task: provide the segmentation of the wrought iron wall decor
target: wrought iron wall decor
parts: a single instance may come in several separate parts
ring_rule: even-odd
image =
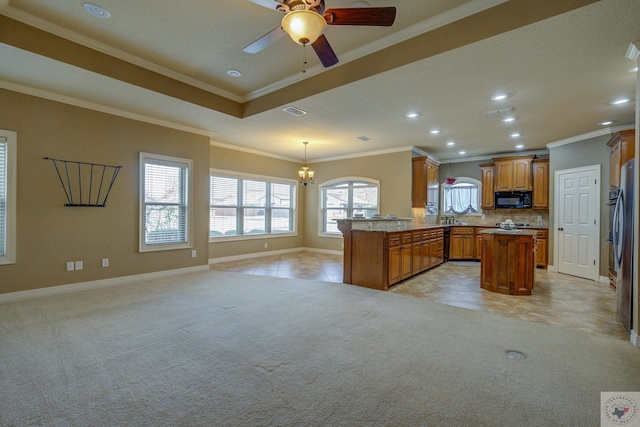
[[[45,157],[43,159],[52,161],[66,197],[67,201],[64,206],[83,207],[105,207],[110,192],[117,176],[122,166],[115,166],[56,159]]]

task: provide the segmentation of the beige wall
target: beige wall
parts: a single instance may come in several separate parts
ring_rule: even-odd
[[[210,164],[211,168],[278,178],[297,179],[301,163],[291,162],[211,145],[210,150]],[[271,237],[246,240],[224,241],[216,241],[209,243],[209,258],[212,259],[262,253],[266,255],[270,252],[301,248],[304,244],[304,218],[305,205],[304,190],[302,186],[298,184],[297,207],[298,235],[291,237]],[[267,244],[268,248],[263,247]]]
[[[0,128],[17,132],[17,263],[10,265],[0,265],[0,293],[4,293],[188,267],[207,264],[209,138],[0,89]],[[192,159],[194,172],[192,229],[193,249],[197,250],[197,258],[191,258],[191,249],[138,253],[138,215],[139,155],[141,151]],[[104,208],[86,207],[64,207],[66,199],[52,163],[43,157],[123,166]],[[83,260],[83,271],[66,272],[66,262]],[[101,268],[101,258],[110,258],[109,268]]]
[[[319,237],[319,218],[318,214],[320,207],[319,185],[337,178],[354,177],[360,177],[380,180],[380,213],[384,215],[394,214],[400,217],[411,218],[411,151],[388,154],[369,156],[359,158],[317,163],[310,165],[315,172],[316,176],[315,184],[307,187],[304,192],[306,202],[304,244],[305,246],[325,250],[342,251],[342,238]]]

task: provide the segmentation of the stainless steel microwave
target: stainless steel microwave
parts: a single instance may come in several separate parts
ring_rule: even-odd
[[[518,191],[514,192],[495,192],[495,208],[521,209],[530,208],[532,207],[532,192],[528,191]]]

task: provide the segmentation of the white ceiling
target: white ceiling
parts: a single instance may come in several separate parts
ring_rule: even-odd
[[[368,0],[370,6],[397,6],[397,18],[392,28],[330,26],[325,33],[341,62],[327,70],[320,65],[312,49],[308,49],[308,72],[301,73],[303,48],[285,37],[258,54],[243,53],[242,48],[279,25],[282,15],[246,0],[181,0],[93,1],[111,12],[110,19],[99,19],[86,13],[80,0],[0,0],[0,14],[231,100],[247,110],[236,117],[199,104],[187,96],[182,99],[77,66],[47,53],[34,52],[0,42],[0,86],[111,112],[209,135],[214,144],[233,146],[290,159],[300,159],[304,151],[301,141],[309,141],[308,156],[310,162],[415,146],[443,160],[516,152],[515,143],[524,143],[523,152],[544,149],[545,144],[601,130],[600,121],[615,120],[614,126],[633,124],[635,102],[613,107],[609,102],[620,97],[635,99],[637,73],[628,72],[636,64],[625,56],[630,43],[640,39],[640,3],[636,0],[604,0],[488,38],[482,35],[499,25],[498,7],[529,0]],[[446,37],[459,48],[451,49],[427,46],[429,38],[413,38],[420,34],[428,35],[468,16],[478,17],[474,24]],[[516,122],[503,124],[500,115],[486,117],[484,112],[513,107]],[[289,104],[309,113],[298,118],[282,111]],[[326,0],[327,8],[348,7],[352,0]],[[497,92],[509,93],[509,99],[499,102],[489,100]],[[242,77],[234,79],[226,74],[228,68],[242,71]],[[414,60],[412,52],[437,50]],[[403,115],[412,110],[421,114],[411,121]],[[443,129],[437,137],[427,133],[432,128]],[[515,131],[522,135],[517,141],[508,136]],[[455,147],[445,146],[446,141],[455,141]],[[371,141],[358,140],[366,135]]]

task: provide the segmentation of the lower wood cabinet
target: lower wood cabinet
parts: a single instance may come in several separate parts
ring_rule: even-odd
[[[476,245],[474,233],[474,227],[453,227],[450,232],[450,236],[449,259],[462,260],[471,260],[475,259],[475,245]]]
[[[548,265],[548,230],[537,230],[535,252],[535,257],[536,267],[540,268],[547,269]]]

